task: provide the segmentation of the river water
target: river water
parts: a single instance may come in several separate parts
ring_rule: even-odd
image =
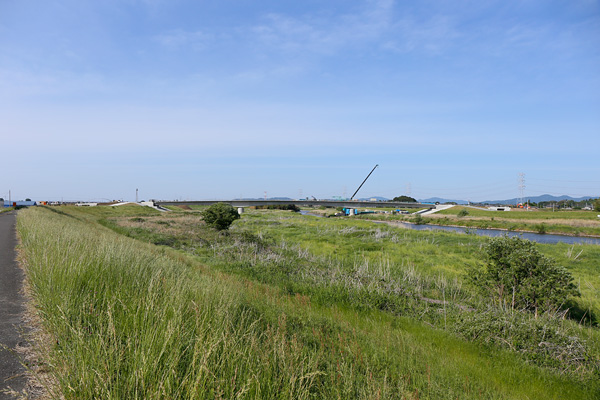
[[[541,234],[525,232],[520,232],[492,229],[482,229],[459,227],[432,225],[427,224],[419,225],[402,222],[392,222],[390,225],[408,229],[419,230],[438,230],[454,232],[466,234],[475,234],[481,236],[497,237],[506,235],[511,237],[516,236],[535,242],[549,244],[561,243],[574,244],[591,244],[600,245],[600,238],[581,237],[549,234]],[[372,221],[375,222],[388,223],[385,221]]]
[[[370,222],[383,223],[402,228],[416,230],[438,230],[467,234],[474,234],[480,236],[497,237],[506,235],[511,237],[516,236],[532,241],[540,243],[549,244],[563,243],[572,244],[589,244],[600,245],[600,238],[581,237],[549,234],[541,234],[525,232],[519,232],[494,229],[482,229],[459,227],[426,224],[420,225],[397,221],[378,221],[372,220]],[[312,214],[308,211],[302,210],[301,214],[322,217],[322,215]]]

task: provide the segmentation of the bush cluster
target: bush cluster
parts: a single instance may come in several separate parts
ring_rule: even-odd
[[[217,203],[210,206],[201,212],[202,217],[205,223],[219,231],[228,229],[234,221],[240,218],[239,213],[231,205],[224,203]]]
[[[566,303],[570,297],[575,297],[580,295],[578,290],[569,271],[562,266],[556,265],[555,261],[541,254],[535,247],[535,243],[516,237],[506,237],[494,238],[484,247],[488,263],[482,268],[476,268],[471,271],[470,280],[483,294],[489,296],[499,304],[514,309],[524,309],[534,311],[536,315],[541,311],[556,310]]]

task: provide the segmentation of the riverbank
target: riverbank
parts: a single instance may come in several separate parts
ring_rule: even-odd
[[[409,223],[427,224],[470,229],[499,230],[507,232],[515,232],[560,235],[574,237],[600,238],[600,219],[595,211],[561,211],[555,212],[543,210],[527,211],[491,211],[457,206],[450,209],[440,211],[435,214],[425,216],[382,214],[378,214],[358,217],[363,219],[389,221],[397,221]]]
[[[456,225],[418,224],[411,222],[401,221],[365,220],[371,222],[388,224],[388,225],[401,228],[419,230],[436,230],[449,231],[461,233],[474,234],[480,236],[485,236],[494,237],[506,235],[511,236],[519,236],[535,242],[549,244],[559,243],[574,244],[591,244],[600,245],[600,236],[571,235],[549,234],[544,234],[528,231],[511,231],[506,229],[486,228],[475,228]]]

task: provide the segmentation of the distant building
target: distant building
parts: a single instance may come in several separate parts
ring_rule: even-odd
[[[492,211],[511,211],[511,207],[505,206],[489,206],[488,209]]]
[[[8,202],[4,201],[3,207],[21,207],[34,206],[38,204],[34,201],[28,200],[30,201],[16,201]]]

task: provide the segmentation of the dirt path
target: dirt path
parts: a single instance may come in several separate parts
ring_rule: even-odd
[[[14,351],[23,340],[20,333],[23,328],[22,316],[25,310],[24,303],[24,298],[21,292],[23,280],[23,274],[16,261],[16,211],[0,214],[0,400],[5,400],[15,398],[6,391],[10,389],[20,393],[26,385],[25,371]]]

